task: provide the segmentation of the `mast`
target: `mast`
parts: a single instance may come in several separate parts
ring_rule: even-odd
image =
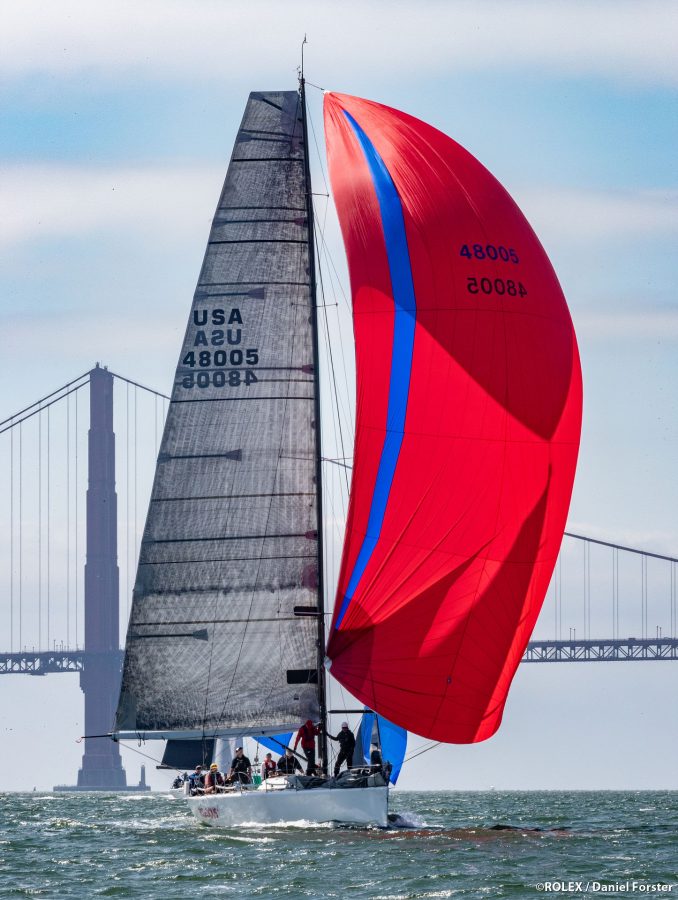
[[[328,771],[327,744],[327,719],[325,655],[325,628],[323,532],[322,489],[321,410],[320,401],[317,293],[315,262],[314,219],[310,170],[305,83],[303,72],[303,44],[302,46],[302,66],[300,76],[300,92],[302,113],[308,230],[309,252],[309,270],[311,289],[313,348],[313,365],[315,388],[314,421],[315,430],[317,519],[318,535],[318,649],[317,661],[318,681],[318,697],[322,732],[319,736],[320,753],[324,773]]]

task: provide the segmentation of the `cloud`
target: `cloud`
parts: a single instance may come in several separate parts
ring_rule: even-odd
[[[648,0],[642,4],[625,0],[584,0],[546,3],[533,0],[457,0],[453,2],[361,2],[350,0],[340,4],[291,0],[283,8],[271,0],[253,0],[245,4],[212,0],[146,0],[142,3],[125,0],[64,0],[47,4],[32,0],[23,0],[5,9],[0,47],[0,71],[12,76],[38,72],[61,76],[94,72],[109,77],[181,78],[202,81],[213,77],[263,85],[270,75],[288,71],[292,79],[299,59],[301,36],[308,31],[307,61],[317,77],[330,84],[345,82],[349,73],[406,77],[463,70],[482,71],[535,69],[565,74],[602,76],[625,82],[678,84],[678,56],[675,52],[678,6],[670,0]]]
[[[0,222],[0,244],[9,244],[44,237],[63,237],[119,228],[131,229],[135,231],[173,233],[179,238],[184,234],[207,233],[224,177],[225,171],[204,167],[199,169],[127,168],[92,168],[69,166],[15,165],[4,167],[0,191],[0,208],[4,209]]]
[[[537,232],[548,236],[550,240],[569,240],[584,241],[675,234],[678,230],[678,190],[597,191],[591,190],[528,187],[514,192],[515,198]]]
[[[62,237],[118,228],[147,232],[151,229],[167,236],[173,233],[178,240],[187,234],[206,234],[225,174],[224,167],[116,167],[105,168],[59,165],[12,165],[4,167],[0,195],[3,216],[0,220],[0,242],[5,244],[31,240],[43,236]],[[678,191],[588,191],[543,187],[515,189],[513,194],[538,233],[552,241],[604,239],[675,234],[678,230]],[[329,216],[331,227],[336,216],[331,205]]]
[[[65,345],[64,355],[78,355],[80,365],[73,365],[73,371],[85,370],[93,364],[93,357],[102,359],[114,369],[119,359],[123,364],[143,359],[147,363],[149,358],[160,359],[168,363],[167,371],[172,372],[181,345],[188,310],[186,304],[178,311],[173,307],[167,315],[159,319],[157,304],[136,308],[133,315],[134,327],[130,327],[129,311],[119,307],[106,313],[96,308],[86,311],[42,311],[39,324],[30,316],[19,314],[4,316],[2,320],[3,338],[6,358],[19,364],[25,353],[25,347],[30,345],[33,352],[45,359],[54,350],[55,340]],[[127,376],[130,370],[126,369],[120,373]]]
[[[0,246],[25,247],[44,237],[55,243],[73,237],[87,238],[117,232],[145,242],[160,242],[177,248],[188,260],[201,252],[224,176],[223,167],[92,167],[57,165],[18,165],[6,167],[0,187]],[[547,187],[514,189],[514,195],[546,246],[557,253],[569,245],[586,242],[590,250],[610,241],[646,237],[675,236],[678,232],[678,191],[586,191]],[[597,302],[595,310],[584,295],[572,310],[578,334],[594,340],[637,339],[678,339],[678,310],[673,305],[657,305],[656,298],[620,309],[618,299],[612,304]],[[88,342],[91,346],[96,329],[101,325],[101,347],[113,344],[131,353],[134,341],[128,333],[119,335],[112,341],[115,331],[108,322],[88,323]],[[344,259],[334,208],[331,203],[327,221],[328,248],[337,265]],[[127,258],[128,269],[134,260]]]
[[[641,340],[672,341],[678,339],[678,309],[642,309],[644,310],[619,312],[615,310],[597,311],[599,312],[577,311],[573,316],[576,329],[580,337],[611,342],[622,339],[628,339],[636,343]]]

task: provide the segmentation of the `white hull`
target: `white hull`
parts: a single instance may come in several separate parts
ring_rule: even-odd
[[[388,786],[376,786],[361,788],[317,788],[306,790],[287,789],[283,790],[246,790],[227,793],[187,797],[189,808],[198,821],[206,825],[225,828],[246,824],[270,824],[299,821],[305,821],[318,824],[332,822],[345,824],[387,826]]]

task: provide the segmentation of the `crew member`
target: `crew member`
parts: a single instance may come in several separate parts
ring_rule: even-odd
[[[272,756],[272,752],[267,752],[265,758],[261,766],[261,771],[262,781],[276,774],[276,763]]]
[[[212,762],[209,772],[205,775],[204,782],[205,793],[215,793],[219,787],[224,785],[224,779],[222,775],[218,770],[218,765]]]
[[[278,771],[283,774],[294,774],[296,770],[303,771],[298,759],[293,754],[292,749],[288,747],[285,751],[285,755],[280,758],[278,762]]]
[[[198,765],[188,778],[190,787],[190,793],[194,794],[201,790],[202,790],[204,781],[202,774],[202,766]]]
[[[316,750],[315,741],[315,737],[321,733],[319,727],[313,724],[312,720],[308,719],[301,727],[297,734],[294,746],[295,751],[300,741],[302,749],[307,761],[306,775],[311,775],[315,774],[315,756]]]
[[[340,751],[336,760],[334,768],[334,772],[335,778],[339,773],[342,763],[346,762],[347,770],[353,767],[353,756],[355,748],[355,737],[348,726],[348,722],[344,721],[341,725],[341,730],[337,736],[332,736],[328,731],[327,736],[331,739],[339,742]]]
[[[228,782],[238,781],[243,784],[247,784],[251,783],[252,770],[250,760],[244,755],[242,747],[237,747],[235,756],[232,761],[228,777]]]
[[[380,772],[382,771],[383,763],[382,756],[380,750],[376,744],[372,744],[370,754],[370,769],[372,773]]]

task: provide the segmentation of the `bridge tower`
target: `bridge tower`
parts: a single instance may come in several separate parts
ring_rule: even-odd
[[[115,487],[115,436],[113,428],[113,374],[98,365],[90,371],[90,426],[88,436],[88,472],[85,582],[84,602],[85,630],[84,658],[80,681],[85,707],[84,723],[85,735],[103,735],[110,731],[113,723],[120,682],[119,617],[119,576],[117,560],[117,499]],[[82,791],[101,790],[147,790],[145,783],[128,787],[118,744],[104,738],[85,738],[85,748],[76,786],[57,786],[58,790]]]

